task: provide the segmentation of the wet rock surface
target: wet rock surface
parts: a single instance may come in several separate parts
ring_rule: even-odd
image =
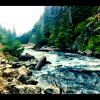
[[[19,58],[20,61],[26,61],[31,59],[35,59],[36,58],[28,53],[24,54],[26,55],[21,55]]]
[[[45,56],[43,57],[38,61],[36,67],[35,65],[35,70],[40,70],[47,62],[46,61],[46,57]]]

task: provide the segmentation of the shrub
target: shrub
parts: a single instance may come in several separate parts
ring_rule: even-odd
[[[13,56],[18,57],[19,57],[23,50],[23,48],[20,48],[20,42],[16,41],[12,41],[12,42],[9,43],[9,42],[4,46],[3,51],[3,52],[7,52]]]

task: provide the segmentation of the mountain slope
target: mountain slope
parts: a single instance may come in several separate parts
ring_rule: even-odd
[[[99,44],[100,36],[99,29],[100,21],[97,17],[99,14],[100,13],[98,9],[99,9],[99,6],[46,6],[45,9],[44,13],[40,18],[39,20],[35,25],[32,30],[32,35],[29,42],[31,42],[35,43],[37,47],[42,47],[43,45],[50,46],[54,46],[61,49],[62,50],[69,48],[71,49],[84,50],[82,51],[86,50],[99,51],[99,47],[100,48],[98,44]]]

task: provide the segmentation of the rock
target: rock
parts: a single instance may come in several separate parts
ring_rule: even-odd
[[[46,61],[46,64],[51,64],[51,62],[50,61]]]
[[[24,55],[22,55],[19,57],[19,61],[26,61],[31,59],[35,59],[35,57],[27,53]]]
[[[37,64],[31,64],[27,67],[29,67],[29,69],[34,69],[36,65]]]
[[[47,88],[44,92],[46,94],[61,94],[59,93],[61,92],[57,93],[57,91],[56,90],[51,88]]]
[[[53,94],[54,92],[54,90],[53,89],[49,89],[49,88],[45,90],[44,93],[47,94]]]
[[[4,70],[3,75],[3,76],[8,77],[17,77],[19,75],[17,70],[16,69],[12,69],[8,68]]]
[[[13,65],[7,64],[6,63],[6,68],[11,68],[12,66]]]
[[[15,78],[13,78],[13,81],[12,79],[11,84],[16,85],[21,85],[22,83]]]
[[[39,82],[32,79],[31,79],[27,81],[28,84],[37,85],[38,83]]]
[[[46,57],[44,55],[37,63],[37,64],[34,69],[39,70],[46,64]]]
[[[93,53],[93,56],[97,57],[95,58],[100,58],[100,52],[97,52],[97,51]]]
[[[91,50],[87,50],[85,51],[86,55],[90,55],[89,56],[93,53],[92,52]]]
[[[2,59],[1,62],[1,64],[6,64],[6,59]]]
[[[63,65],[58,65],[55,67],[61,67]]]
[[[24,66],[23,66],[19,68],[18,67],[18,71],[20,75],[27,75],[28,69]]]
[[[0,76],[4,75],[3,74],[3,73],[0,69]]]
[[[54,86],[52,84],[48,85],[48,86],[44,91],[45,94],[61,94],[61,92],[60,88],[56,87],[58,86]]]
[[[0,93],[5,90],[6,90],[7,86],[8,86],[8,82],[2,77],[0,75]]]
[[[29,70],[27,73],[28,76],[32,76],[32,71]]]
[[[0,93],[3,94],[9,94],[9,90],[4,90]]]
[[[17,62],[13,62],[12,64],[12,68],[18,68],[22,65],[21,64]]]
[[[19,85],[15,86],[16,88],[17,90],[18,88],[19,94],[43,94],[43,89],[34,85]]]
[[[19,92],[19,90],[14,86],[16,85],[10,85],[6,88],[9,90],[9,94],[18,94]]]
[[[21,83],[25,84],[29,84],[28,83],[27,81],[29,80],[29,77],[25,75],[21,75],[17,78]]]

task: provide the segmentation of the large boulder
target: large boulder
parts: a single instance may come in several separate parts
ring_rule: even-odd
[[[30,77],[29,77],[25,75],[21,75],[17,78],[18,80],[19,81],[24,84],[28,84],[27,81],[27,79],[28,81]]]
[[[34,69],[38,70],[42,70],[40,69],[47,63],[46,58],[44,55],[37,63],[37,64]]]
[[[37,85],[38,83],[38,81],[34,81],[36,80],[30,78],[30,76],[25,75],[21,75],[18,77],[18,81],[19,81],[24,84],[28,84]]]
[[[23,66],[19,68],[18,67],[18,71],[20,75],[27,75],[28,69],[24,66]]]
[[[34,56],[27,53],[25,55],[21,55],[19,58],[19,61],[26,61],[31,59],[35,59],[35,57]]]

